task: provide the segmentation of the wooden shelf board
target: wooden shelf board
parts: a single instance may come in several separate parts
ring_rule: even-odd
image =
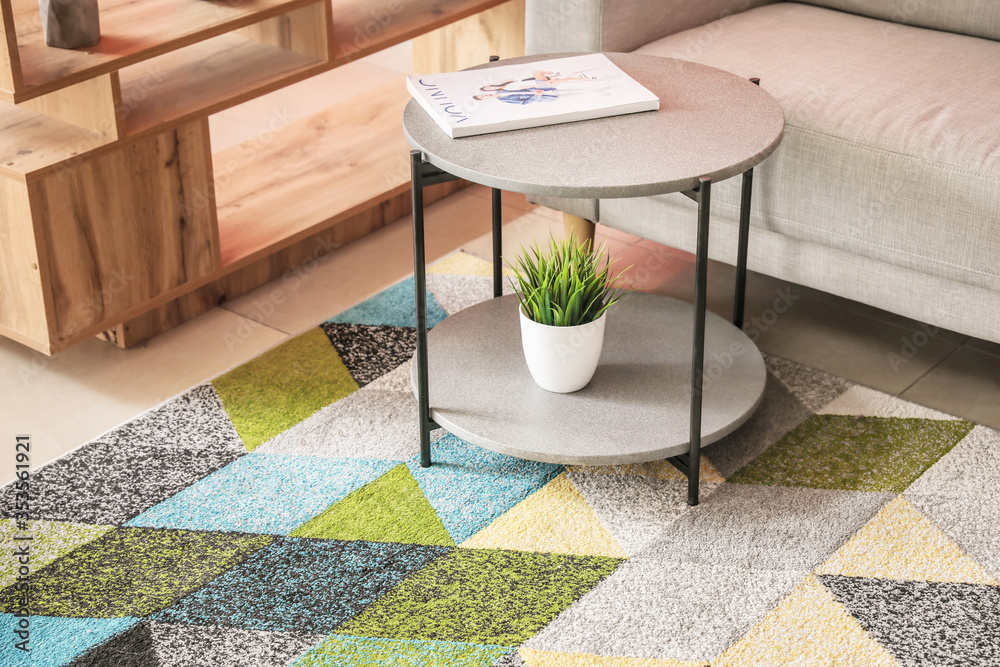
[[[209,114],[239,104],[263,93],[312,75],[326,68],[326,61],[247,38],[237,33],[228,33],[122,70],[120,74],[123,107],[126,111],[125,122],[127,136],[133,136],[194,117]]]
[[[74,160],[86,153],[113,142],[115,138],[107,134],[88,130],[18,106],[3,104],[0,108],[0,174],[22,181],[27,180],[30,176],[60,163]]]
[[[38,15],[38,0],[12,0],[24,89],[15,91],[14,99],[22,101],[98,75],[116,70],[300,7],[312,4],[318,0],[99,0],[101,28],[101,40],[96,46],[84,49],[68,50],[48,47],[45,43]]]
[[[311,117],[295,122],[268,135],[268,141],[253,140],[213,155],[222,259],[223,265],[253,261],[385,199],[406,191],[409,183],[409,148],[402,131],[401,117],[409,97],[402,80],[371,90],[363,99],[339,104]]]
[[[332,0],[332,10],[334,53],[334,67],[371,54],[503,3],[508,0],[402,0],[386,3],[372,3],[366,0]]]

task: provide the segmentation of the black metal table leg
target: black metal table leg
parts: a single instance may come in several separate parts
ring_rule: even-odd
[[[494,298],[501,297],[503,292],[502,279],[502,261],[501,257],[502,249],[502,191],[493,187],[492,192],[492,224],[493,258]]]
[[[736,285],[734,299],[733,325],[742,330],[744,319],[745,295],[750,213],[753,181],[753,170],[752,168],[743,173],[742,185],[738,244]],[[748,80],[752,83],[759,86],[761,80],[755,77]]]
[[[417,342],[415,356],[417,367],[417,394],[420,423],[420,458],[422,467],[430,467],[431,461],[430,437],[431,425],[428,391],[427,332],[425,255],[422,152],[414,149],[410,154],[413,231],[415,296],[416,308],[416,336]]]
[[[688,461],[688,505],[695,506],[699,501],[699,490],[703,381],[705,342],[705,327],[707,292],[708,249],[711,193],[711,179],[703,177],[700,181],[697,193],[698,213],[698,233],[697,238],[695,312],[693,337],[691,391],[690,430],[690,445]]]
[[[742,330],[744,318],[748,245],[749,233],[750,211],[753,177],[753,168],[743,173],[741,199],[736,276],[736,286],[735,290],[733,324]]]

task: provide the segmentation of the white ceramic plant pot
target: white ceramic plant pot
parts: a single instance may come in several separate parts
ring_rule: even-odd
[[[593,322],[576,326],[552,326],[534,322],[520,310],[520,320],[523,350],[528,368],[533,379],[544,390],[559,393],[568,393],[580,390],[589,383],[596,371],[601,353],[607,312]]]

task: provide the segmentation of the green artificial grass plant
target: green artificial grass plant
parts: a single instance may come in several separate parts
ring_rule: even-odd
[[[614,287],[627,269],[612,277],[612,267],[616,260],[611,260],[605,244],[592,252],[590,240],[580,243],[572,236],[563,240],[551,239],[547,254],[543,254],[536,242],[531,249],[523,249],[515,263],[506,262],[515,272],[516,284],[511,280],[524,313],[533,321],[550,326],[575,326],[595,321],[612,305],[620,299],[624,291]]]

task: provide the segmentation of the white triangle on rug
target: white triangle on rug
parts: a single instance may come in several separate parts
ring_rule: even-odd
[[[999,583],[901,495],[881,509],[875,517],[852,537],[828,560],[816,570],[816,574],[822,574],[918,581],[931,581],[993,585]]]
[[[958,420],[958,418],[867,387],[855,385],[818,411],[817,414],[859,416],[890,418],[913,418],[939,420]]]
[[[603,524],[630,556],[640,553],[645,547],[657,540],[664,529],[691,510],[686,501],[687,481],[682,479],[659,479],[647,476],[608,474],[587,474],[570,472],[569,477]],[[706,499],[720,484],[706,482],[701,485],[701,497]]]
[[[411,363],[407,361],[388,373],[384,374],[362,388],[362,390],[377,391],[392,391],[413,394],[411,378]]]
[[[494,297],[493,277],[469,276],[442,274],[428,274],[427,279],[428,291],[433,295],[435,300],[448,314],[452,315],[470,307]],[[513,294],[513,290],[505,277],[503,283],[503,294]]]
[[[464,541],[460,546],[466,548],[501,549],[568,554],[583,556],[603,556],[627,559],[627,554],[608,531],[566,474],[562,473],[546,485],[494,521],[486,528]]]

